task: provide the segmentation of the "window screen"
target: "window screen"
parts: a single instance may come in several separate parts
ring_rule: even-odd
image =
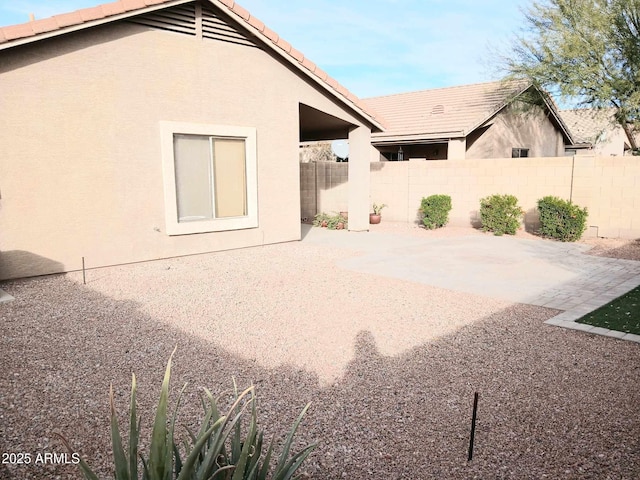
[[[179,223],[220,218],[247,216],[247,196],[245,143],[244,139],[225,138],[197,135],[174,134],[174,152],[177,212]]]

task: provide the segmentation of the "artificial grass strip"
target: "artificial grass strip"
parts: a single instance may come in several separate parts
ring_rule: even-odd
[[[617,331],[636,334],[640,335],[640,285],[634,289],[609,303],[575,321],[581,323],[591,325]]]

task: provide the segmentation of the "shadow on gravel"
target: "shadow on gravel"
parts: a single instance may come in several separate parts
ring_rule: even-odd
[[[290,366],[268,369],[228,353],[224,347],[177,331],[145,315],[136,302],[113,300],[60,276],[8,283],[4,285],[17,300],[0,306],[0,362],[3,374],[0,378],[0,435],[3,452],[64,452],[60,443],[51,433],[61,431],[91,465],[102,466],[100,478],[111,478],[108,412],[108,382],[113,381],[118,411],[126,413],[132,371],[137,375],[139,408],[144,433],[148,435],[166,361],[176,344],[172,385],[173,399],[185,381],[189,383],[178,423],[190,423],[201,414],[197,390],[206,386],[216,393],[231,388],[233,375],[240,387],[254,382],[259,400],[259,416],[269,433],[284,434],[304,404],[314,402],[297,437],[300,444],[318,440],[319,446],[305,466],[311,479],[543,478],[636,478],[640,472],[640,394],[637,384],[640,373],[639,345],[542,325],[554,312],[516,304],[459,331],[392,357],[380,354],[373,334],[363,329],[358,335],[346,374],[328,387],[321,387],[317,376]],[[8,474],[21,479],[77,478],[75,466],[33,465],[11,466]],[[480,394],[474,461],[466,462],[473,393]],[[242,338],[229,338],[228,342],[242,342]]]

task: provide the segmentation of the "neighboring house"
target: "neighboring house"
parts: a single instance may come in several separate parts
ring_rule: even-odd
[[[542,94],[532,86],[518,82],[491,82],[485,83],[420,91],[363,99],[371,108],[385,118],[386,130],[372,135],[372,143],[380,152],[380,160],[407,160],[414,158],[431,160],[520,157],[551,157],[564,155],[564,145],[573,143],[570,133],[547,94]]]
[[[350,184],[348,204],[351,230],[368,230],[371,134],[384,128],[362,102],[232,0],[125,0],[0,29],[0,173],[0,280],[80,269],[84,258],[87,268],[252,246],[300,239],[300,190],[298,149],[301,141],[348,138],[350,143]]]
[[[611,108],[598,110],[586,108],[560,111],[561,116],[573,135],[574,144],[566,146],[566,155],[589,154],[603,156],[620,156],[631,153],[631,143],[624,129],[614,120],[615,109]]]

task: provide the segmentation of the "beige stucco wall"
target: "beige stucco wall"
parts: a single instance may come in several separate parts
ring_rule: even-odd
[[[625,144],[628,140],[626,134],[621,126],[617,125],[615,126],[611,126],[601,137],[596,143],[594,154],[598,156],[622,156],[625,152]]]
[[[300,187],[298,154],[300,101],[358,126],[361,122],[316,86],[263,50],[120,23],[92,29],[0,52],[0,195],[0,279],[80,269],[83,256],[88,267],[100,266],[300,239]],[[171,121],[255,127],[257,131],[258,195],[259,227],[254,229],[169,237],[165,232],[164,205],[159,121]]]
[[[548,195],[554,195],[588,208],[588,229],[585,235],[618,238],[640,238],[640,164],[635,157],[599,157],[577,156],[571,157],[481,159],[450,161],[377,162],[371,164],[371,201],[389,205],[383,212],[383,221],[419,222],[418,208],[422,197],[437,194],[449,194],[452,198],[451,225],[467,226],[477,224],[480,198],[493,194],[514,194],[525,211],[527,227],[534,229],[539,225],[536,209],[537,200]],[[330,201],[333,190],[322,191],[325,201]]]
[[[529,157],[551,157],[564,155],[564,145],[562,135],[539,107],[522,107],[517,104],[515,106],[504,109],[489,122],[490,126],[486,130],[480,129],[467,137],[467,145],[466,158],[470,159],[479,158],[511,158],[512,148],[529,148]]]

